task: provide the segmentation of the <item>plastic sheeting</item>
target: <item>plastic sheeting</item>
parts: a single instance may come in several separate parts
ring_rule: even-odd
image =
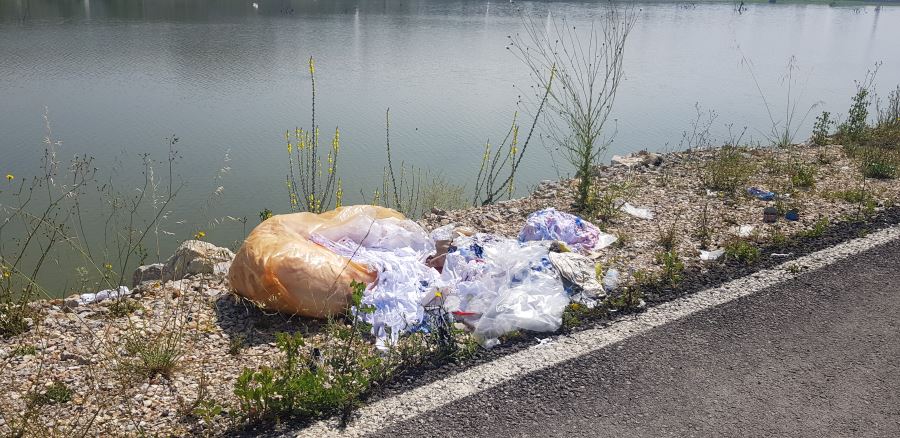
[[[591,223],[577,216],[567,213],[558,211],[554,208],[547,208],[533,213],[526,218],[526,223],[519,235],[519,240],[523,242],[531,241],[552,240],[562,241],[574,250],[584,254],[601,249],[615,242],[617,236],[605,233]]]
[[[570,299],[548,257],[549,245],[538,243],[521,243],[514,240],[487,234],[476,234],[475,236],[457,238],[447,255],[442,276],[448,288],[448,292],[444,305],[455,317],[472,327],[474,335],[484,347],[489,348],[497,344],[499,336],[520,329],[542,332],[551,332],[557,330],[561,324],[562,314]]]
[[[627,214],[639,218],[648,220],[652,220],[654,217],[654,215],[649,209],[636,207],[626,201],[621,207],[621,210]]]
[[[602,284],[598,281],[596,265],[590,258],[576,253],[568,252],[555,253],[549,252],[549,259],[564,281],[564,285],[570,294],[573,301],[592,307],[596,304],[596,300],[604,298],[605,294]]]

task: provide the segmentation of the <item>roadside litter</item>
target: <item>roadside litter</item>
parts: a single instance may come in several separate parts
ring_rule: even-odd
[[[654,214],[650,210],[646,208],[639,208],[634,206],[627,202],[626,202],[619,208],[625,213],[635,217],[643,219],[650,220],[654,218]]]
[[[498,345],[500,335],[521,329],[539,332],[555,332],[561,324],[562,313],[570,301],[560,278],[548,258],[549,246],[536,242],[521,242],[488,234],[477,234],[473,236],[455,239],[446,259],[441,277],[447,286],[444,307],[459,320],[471,328],[476,338],[486,349]]]
[[[752,234],[755,227],[752,225],[739,225],[741,226],[732,228],[732,232],[737,236],[743,238],[750,237]]]
[[[75,296],[67,300],[71,307],[81,306],[99,302],[111,299],[123,298],[131,294],[132,292],[127,286],[120,286],[116,289],[103,290],[95,293],[85,293]]]
[[[775,199],[776,195],[774,192],[764,190],[760,188],[756,187],[751,187],[747,189],[748,195],[764,201],[771,201]]]
[[[580,254],[569,252],[549,252],[549,259],[562,278],[563,283],[573,302],[577,302],[585,305],[590,308],[596,306],[596,300],[606,298],[603,286],[597,279],[595,264],[591,259]]]
[[[705,261],[713,261],[719,259],[725,253],[725,249],[720,249],[711,251],[700,250],[700,260]]]
[[[554,208],[549,208],[537,211],[528,216],[526,223],[519,235],[519,240],[523,242],[531,241],[554,240],[561,241],[579,253],[586,254],[607,247],[616,241],[616,236],[605,233],[591,223],[577,216],[563,212],[558,211]]]
[[[230,267],[229,280],[238,293],[265,307],[288,313],[320,318],[349,311],[353,316],[370,325],[379,349],[396,344],[403,333],[430,330],[428,309],[438,306],[451,315],[454,323],[462,323],[486,349],[499,343],[498,337],[516,330],[553,333],[561,326],[563,310],[572,301],[592,306],[618,284],[618,272],[610,269],[600,284],[593,260],[574,251],[594,251],[615,242],[615,237],[601,232],[596,226],[578,217],[552,209],[542,210],[530,215],[517,240],[483,233],[449,224],[429,233],[396,211],[375,206],[351,206],[320,214],[302,213],[274,216],[253,229]],[[350,281],[364,282],[367,286],[360,302],[367,310],[350,309]]]
[[[609,292],[615,291],[618,287],[619,282],[620,278],[619,271],[613,268],[609,268],[603,278],[603,285],[606,291]]]

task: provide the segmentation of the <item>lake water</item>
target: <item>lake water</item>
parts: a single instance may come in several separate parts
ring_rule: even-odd
[[[202,229],[213,243],[230,244],[242,236],[243,226],[224,217],[248,217],[251,228],[260,210],[286,211],[284,130],[309,126],[309,79],[304,60],[311,55],[317,60],[317,116],[324,136],[340,125],[345,199],[353,203],[380,184],[384,163],[384,110],[391,107],[393,152],[408,164],[439,171],[451,182],[472,185],[485,141],[502,138],[516,109],[517,88],[529,86],[527,70],[506,48],[507,36],[522,30],[522,14],[541,20],[564,17],[577,26],[585,26],[603,12],[602,2],[360,1],[269,1],[187,0],[129,1],[0,0],[0,170],[23,178],[37,173],[44,132],[42,113],[47,107],[55,136],[62,140],[61,157],[83,152],[96,157],[98,166],[123,188],[141,181],[139,153],[165,160],[168,135],[179,137],[178,179],[186,184],[172,207],[161,244],[163,257],[180,240]],[[721,137],[728,123],[762,141],[770,122],[747,65],[750,61],[763,91],[781,116],[786,97],[784,78],[789,58],[796,57],[799,113],[818,101],[821,105],[804,121],[799,137],[808,136],[816,112],[824,110],[845,114],[856,81],[881,60],[877,89],[883,93],[900,82],[900,6],[831,7],[817,4],[751,4],[740,14],[731,3],[650,3],[636,5],[637,21],[626,47],[625,76],[613,114],[618,131],[609,153],[673,148],[696,115],[695,103],[719,113],[712,130]],[[547,149],[538,142],[532,144],[518,180],[520,194],[540,180],[557,177]],[[72,274],[77,263],[62,259],[47,280],[55,285]],[[86,223],[88,236],[102,236],[102,220]],[[99,202],[85,209],[101,211]]]

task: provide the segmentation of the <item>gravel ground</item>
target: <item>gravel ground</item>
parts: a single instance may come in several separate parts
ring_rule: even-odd
[[[224,431],[229,422],[217,418],[209,431],[190,412],[200,398],[211,398],[228,405],[236,402],[232,392],[234,380],[244,367],[254,368],[275,361],[274,333],[303,331],[315,345],[322,325],[319,321],[262,312],[231,294],[223,279],[209,276],[145,286],[136,295],[142,308],[130,315],[115,316],[107,302],[69,309],[61,299],[34,303],[41,313],[32,331],[0,342],[0,434],[24,420],[33,425],[30,435],[82,433],[93,435],[186,434]],[[839,145],[822,148],[798,146],[789,151],[753,150],[745,155],[761,169],[790,155],[794,159],[817,164],[815,188],[793,191],[790,203],[800,209],[801,221],[762,224],[761,209],[770,203],[744,197],[731,199],[702,189],[697,174],[709,153],[679,153],[660,156],[661,164],[607,167],[597,170],[601,187],[618,186],[620,197],[636,206],[650,208],[657,216],[651,221],[620,214],[598,225],[619,236],[620,242],[602,251],[598,259],[605,267],[617,267],[627,274],[637,269],[659,271],[653,256],[660,250],[656,242],[659,230],[677,229],[677,248],[686,260],[686,279],[679,288],[650,290],[646,298],[650,306],[784,260],[771,254],[783,253],[798,256],[880,226],[900,221],[895,204],[900,188],[898,181],[867,181],[867,187],[878,202],[868,224],[850,223],[846,219],[857,214],[857,206],[834,197],[832,193],[859,185],[857,167],[844,156]],[[515,237],[529,213],[550,206],[570,212],[574,191],[573,181],[543,182],[531,196],[481,208],[446,212],[436,211],[419,221],[428,229],[452,222]],[[732,239],[737,225],[752,224],[756,229],[749,239],[765,247],[760,263],[749,267],[731,262],[705,264],[698,261],[699,243],[695,235],[703,205],[708,204],[711,247],[720,247]],[[181,355],[171,376],[148,378],[130,368],[129,341],[148,344],[161,337],[160,333],[177,339]],[[533,344],[534,334],[526,334],[518,341],[480,354],[470,363],[412,370],[391,384],[384,394],[401,391],[481,362],[485,362]],[[40,394],[57,381],[73,391],[70,402],[45,405],[32,413],[26,407],[29,394]],[[789,237],[809,228],[822,216],[837,224],[820,236],[794,239],[780,246],[769,246],[776,230]],[[787,176],[759,170],[750,184],[781,192],[787,185]],[[829,157],[828,163],[817,163],[823,149]],[[585,326],[604,324],[604,320],[586,321]]]

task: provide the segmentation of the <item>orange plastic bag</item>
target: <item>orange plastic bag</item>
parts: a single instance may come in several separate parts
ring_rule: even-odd
[[[321,214],[299,213],[274,216],[257,226],[249,235],[238,252],[229,270],[228,278],[232,287],[241,295],[255,302],[263,308],[310,317],[321,318],[342,313],[349,307],[351,292],[349,285],[352,281],[370,283],[376,280],[376,274],[366,266],[352,261],[308,240],[311,233],[334,235],[365,233],[365,229],[359,229],[375,220],[389,218],[406,219],[401,213],[382,207],[359,205],[338,208]]]

